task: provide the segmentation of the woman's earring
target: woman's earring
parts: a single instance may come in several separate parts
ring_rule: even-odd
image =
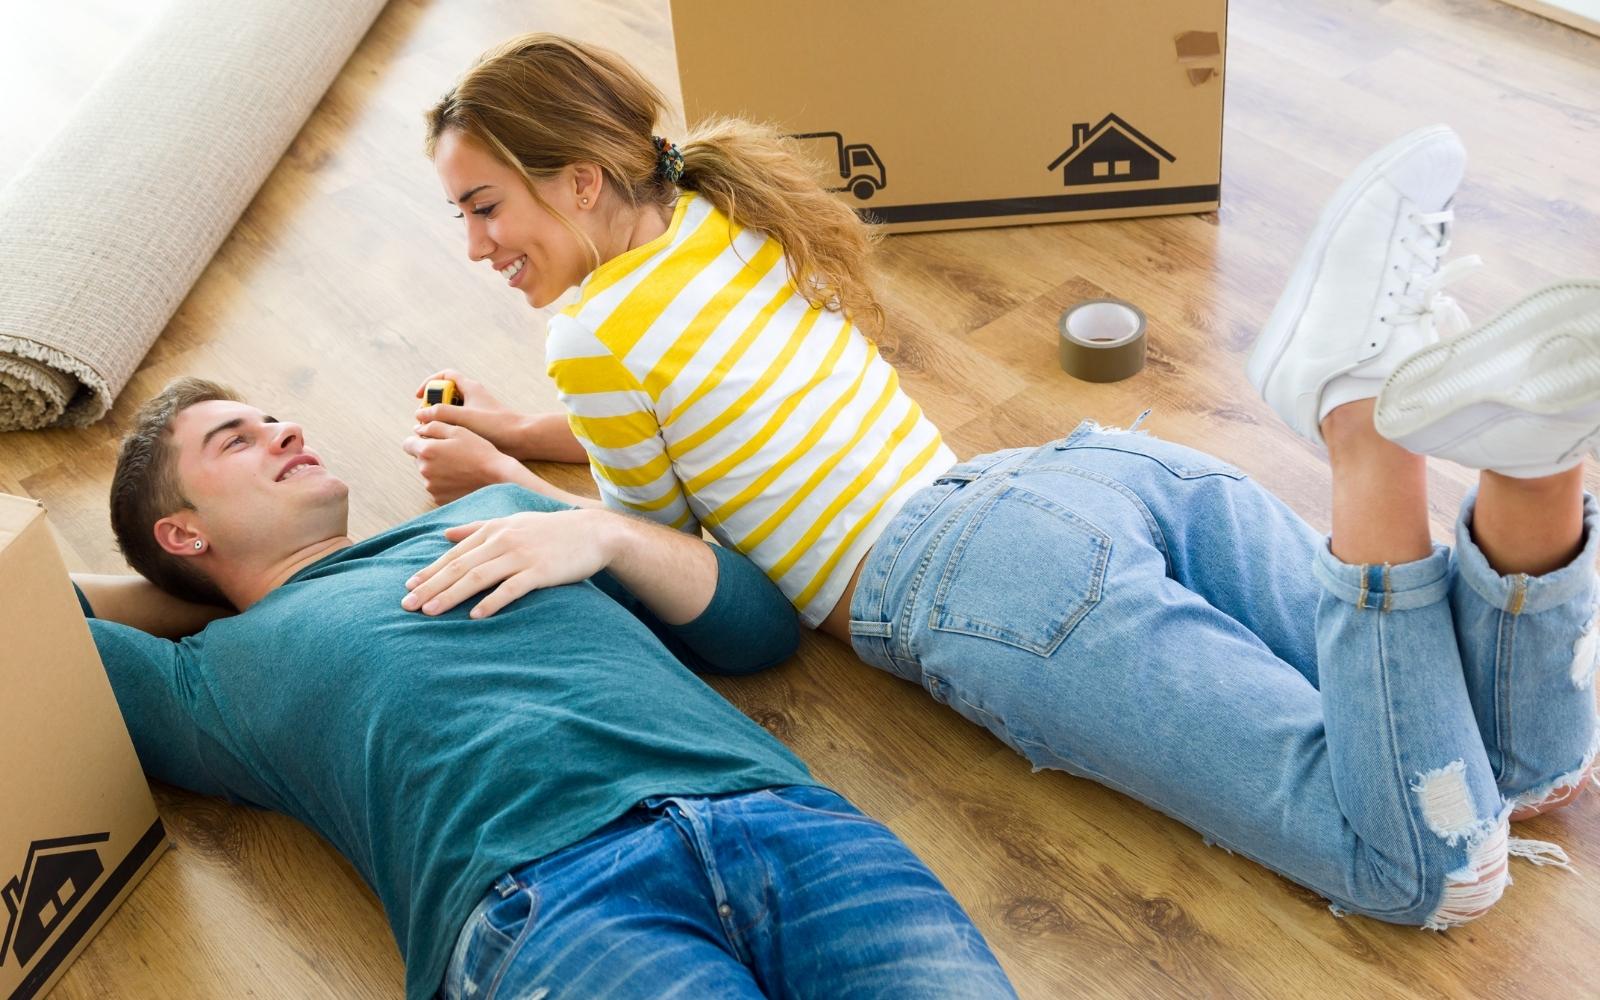
[[[580,206],[586,207],[589,202],[589,197],[581,197],[580,200]]]
[[[194,548],[198,551],[203,549],[204,545],[203,540],[196,540],[194,543]]]

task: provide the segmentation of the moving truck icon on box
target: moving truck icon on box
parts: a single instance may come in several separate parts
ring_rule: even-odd
[[[836,171],[840,183],[827,185],[830,191],[849,190],[857,199],[866,200],[886,186],[885,169],[881,159],[871,145],[864,143],[846,144],[840,132],[825,131],[789,135],[801,145],[801,155],[817,164],[827,171]]]
[[[4,933],[0,935],[0,966],[13,954],[21,965],[28,964],[38,949],[98,880],[105,869],[98,850],[90,845],[107,841],[110,833],[103,833],[35,841],[30,846],[20,874],[0,888],[0,896],[8,912]]]

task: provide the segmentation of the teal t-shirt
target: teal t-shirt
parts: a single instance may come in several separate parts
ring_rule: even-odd
[[[496,485],[307,566],[243,614],[216,621],[197,635],[176,643],[98,619],[90,625],[141,761],[149,775],[169,783],[286,813],[308,824],[350,860],[380,898],[406,962],[409,1000],[431,997],[442,979],[450,949],[472,908],[500,874],[586,837],[645,797],[667,794],[714,794],[813,782],[804,766],[782,745],[693,675],[684,663],[712,672],[749,672],[780,662],[796,648],[798,628],[792,606],[758,569],[735,553],[716,548],[720,578],[710,607],[687,626],[664,626],[605,573],[577,584],[535,591],[482,622],[467,618],[475,598],[434,619],[401,609],[405,581],[451,547],[441,534],[448,525],[562,506],[518,487]]]

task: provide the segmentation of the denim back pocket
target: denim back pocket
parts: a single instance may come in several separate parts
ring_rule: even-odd
[[[936,630],[990,638],[1042,656],[1050,656],[1099,600],[1111,544],[1110,536],[1076,513],[1046,497],[1018,486],[1010,486],[998,491],[967,514],[970,519],[951,550],[933,602],[930,626]]]

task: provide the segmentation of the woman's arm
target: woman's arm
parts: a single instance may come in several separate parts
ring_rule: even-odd
[[[436,423],[452,425],[471,431],[484,438],[502,452],[521,461],[548,461],[572,464],[588,464],[588,455],[572,430],[566,413],[546,413],[524,414],[508,410],[484,412],[451,405],[437,404],[420,409],[416,415],[420,426]]]
[[[485,486],[510,482],[574,507],[600,507],[602,502],[560,489],[527,469],[518,459],[496,448],[492,443],[469,429],[435,419],[415,427],[412,435],[402,441],[402,449],[414,458],[426,489],[437,504],[448,503]]]
[[[517,457],[525,461],[548,461],[575,464],[587,464],[589,460],[587,452],[572,430],[568,416],[564,412],[520,415],[522,420]]]
[[[213,620],[235,614],[235,609],[190,603],[166,593],[142,577],[131,575],[75,574],[70,576],[92,608],[95,617],[129,626],[151,635],[174,640],[197,633]]]

